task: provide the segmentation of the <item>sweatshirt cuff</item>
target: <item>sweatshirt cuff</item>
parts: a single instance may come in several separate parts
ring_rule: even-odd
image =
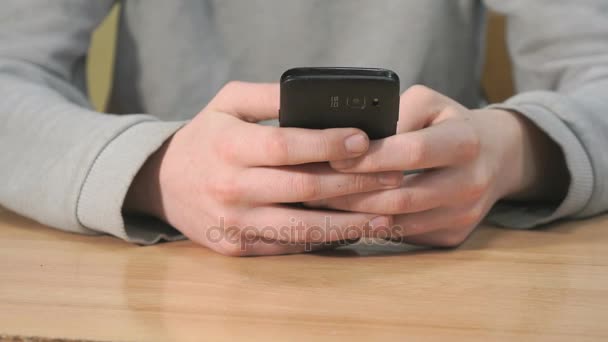
[[[158,220],[150,218],[128,217],[123,217],[122,208],[128,190],[134,178],[149,156],[159,149],[164,142],[183,126],[185,122],[166,122],[149,120],[137,123],[129,127],[110,141],[97,157],[87,175],[79,195],[77,207],[77,217],[81,224],[90,229],[107,233],[131,242],[142,244],[151,244],[163,240],[173,240],[183,238],[179,232]]]
[[[487,218],[487,222],[511,228],[527,229],[552,222],[561,218],[572,217],[584,209],[592,196],[594,179],[591,162],[582,144],[565,122],[560,119],[558,113],[564,113],[570,110],[569,106],[559,99],[556,94],[548,92],[536,92],[522,94],[514,97],[502,104],[491,105],[489,108],[508,110],[517,112],[529,119],[557,144],[563,152],[570,177],[570,184],[565,198],[559,203],[532,203],[498,202],[490,212]],[[552,177],[548,173],[545,177]]]

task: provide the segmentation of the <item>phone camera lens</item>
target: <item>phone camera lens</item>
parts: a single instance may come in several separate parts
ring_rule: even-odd
[[[347,100],[347,105],[349,108],[358,109],[364,109],[366,106],[366,98],[363,96],[358,96],[354,97],[348,97]]]

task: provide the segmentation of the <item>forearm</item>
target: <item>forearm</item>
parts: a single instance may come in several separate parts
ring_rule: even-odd
[[[143,163],[182,124],[161,122],[149,115],[109,115],[92,110],[86,95],[83,61],[88,53],[91,34],[113,5],[115,0],[58,0],[54,1],[34,0],[5,0],[0,15],[0,177],[3,181],[0,191],[0,205],[53,227],[80,233],[105,232],[134,242],[149,243],[157,240],[161,233],[134,231],[124,222],[121,212],[123,200],[133,178]],[[26,16],[33,8],[44,16]]]
[[[608,174],[608,163],[605,158],[605,148],[608,144],[608,118],[601,114],[608,110],[608,103],[596,94],[608,91],[608,81],[588,85],[570,94],[547,91],[524,93],[494,107],[521,113],[550,139],[560,150],[566,167],[555,167],[555,151],[555,147],[549,149],[548,153],[539,148],[536,153],[527,153],[530,166],[542,160],[548,160],[535,169],[540,170],[534,178],[546,178],[548,182],[537,182],[540,191],[548,191],[559,188],[562,184],[569,184],[562,200],[555,201],[556,197],[551,197],[543,203],[528,200],[521,203],[501,203],[493,210],[490,221],[507,226],[521,228],[530,228],[562,218],[575,217],[585,217],[603,212],[608,209],[608,198],[605,190],[606,184],[604,175]],[[567,181],[556,181],[563,178],[563,169],[568,171]]]
[[[608,33],[608,15],[605,0],[591,0],[583,2],[558,2],[547,0],[539,0],[524,2],[507,2],[495,0],[484,0],[488,7],[507,16],[508,43],[513,63],[517,95],[501,104],[496,104],[491,107],[520,113],[557,145],[562,154],[566,168],[554,168],[555,148],[549,148],[547,152],[529,153],[535,161],[546,160],[536,169],[544,171],[534,178],[563,179],[562,170],[568,169],[568,187],[565,195],[561,201],[540,203],[531,201],[520,203],[501,203],[491,215],[492,221],[511,227],[529,228],[563,218],[591,216],[608,210],[608,185],[604,178],[608,173],[608,161],[605,157],[605,148],[608,144],[608,108],[608,49],[605,38]],[[564,182],[552,186],[549,182],[534,192],[547,192]],[[538,181],[539,186],[546,182]],[[538,146],[546,145],[541,141]]]
[[[8,186],[0,186],[0,204],[22,214],[52,226],[76,232],[93,232],[82,221],[83,217],[78,217],[78,211],[84,206],[96,206],[87,202],[96,200],[94,196],[81,197],[95,166],[99,167],[100,157],[106,149],[117,137],[139,125],[155,119],[144,115],[126,116],[122,117],[98,113],[87,108],[69,101],[55,89],[61,89],[60,81],[52,88],[42,86],[26,79],[0,72],[0,176]],[[128,159],[122,167],[126,170],[130,167]],[[50,76],[47,82],[53,82]]]

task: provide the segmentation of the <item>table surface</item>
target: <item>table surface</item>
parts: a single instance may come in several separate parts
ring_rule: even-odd
[[[487,341],[492,340],[608,340],[608,217],[559,224],[543,230],[517,231],[482,226],[462,247],[452,250],[420,250],[405,246],[360,245],[322,254],[251,258],[224,257],[186,241],[144,247],[131,245],[109,236],[81,236],[53,230],[0,209],[0,335],[71,339],[108,340],[275,340],[402,340],[406,339]]]

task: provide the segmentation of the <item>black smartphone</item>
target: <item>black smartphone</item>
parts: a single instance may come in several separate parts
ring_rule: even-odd
[[[352,127],[358,128],[366,132],[370,139],[381,139],[395,134],[398,119],[400,87],[398,75],[391,70],[375,68],[317,68],[308,67],[288,69],[281,77],[280,86],[280,102],[279,121],[281,127],[295,127],[317,129]]]

